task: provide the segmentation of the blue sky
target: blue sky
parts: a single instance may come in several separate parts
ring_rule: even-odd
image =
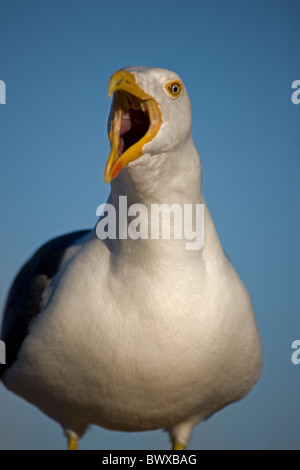
[[[177,71],[187,87],[192,103],[194,140],[201,158],[203,178],[203,191],[224,248],[250,292],[264,348],[264,369],[259,383],[246,399],[220,412],[194,430],[190,444],[190,449],[300,449],[299,409],[300,367],[291,363],[291,343],[300,337],[299,260],[300,148],[300,106],[292,103],[292,81],[300,79],[299,45],[300,41],[300,2],[296,0],[196,0],[123,1],[107,2],[96,0],[0,0],[0,79],[6,83],[6,105],[0,105],[0,188],[1,220],[0,243],[0,301],[3,308],[8,289],[18,269],[36,248],[51,237],[96,224],[96,207],[106,200],[109,190],[103,179],[104,166],[109,152],[106,126],[110,103],[107,93],[108,78],[115,70],[128,65],[157,66]],[[23,400],[9,392],[0,384],[0,449],[65,449],[65,440],[59,426]],[[112,432],[92,427],[80,443],[82,449],[164,449],[169,447],[168,436],[161,431],[129,434]]]

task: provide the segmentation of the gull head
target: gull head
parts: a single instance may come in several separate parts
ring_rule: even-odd
[[[183,144],[191,134],[192,121],[190,100],[183,82],[176,73],[165,69],[137,66],[124,68],[115,72],[110,79],[108,89],[109,96],[114,95],[108,122],[108,132],[111,148],[110,154],[105,169],[105,182],[108,183],[118,176],[122,169],[134,161],[138,162],[139,157],[146,155],[149,159],[162,154],[170,153]]]

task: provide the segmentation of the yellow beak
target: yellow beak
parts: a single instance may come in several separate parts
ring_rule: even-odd
[[[161,114],[157,102],[149,95],[143,91],[137,83],[133,74],[125,70],[119,70],[113,74],[110,80],[108,88],[108,96],[114,95],[114,99],[112,107],[112,118],[110,126],[109,138],[111,146],[111,151],[106,164],[104,179],[106,184],[117,177],[121,170],[129,163],[141,155],[144,145],[155,137],[159,130],[161,125]],[[136,110],[137,106],[143,113],[147,113],[147,118],[150,124],[145,134],[131,145],[123,150],[121,150],[124,146],[123,138],[121,134],[125,116],[131,129],[134,125],[130,117],[130,112],[132,105]]]

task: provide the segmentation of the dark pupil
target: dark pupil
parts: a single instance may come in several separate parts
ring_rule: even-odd
[[[178,87],[179,86],[175,85],[173,87],[173,93],[177,94],[178,92]]]

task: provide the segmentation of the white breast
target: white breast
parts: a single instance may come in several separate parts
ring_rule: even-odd
[[[261,349],[250,301],[246,290],[225,256],[208,265],[192,262],[182,265],[174,260],[169,264],[146,266],[119,261],[116,265],[104,246],[96,252],[94,244],[100,241],[93,240],[67,266],[49,306],[34,324],[30,335],[24,342],[18,362],[8,371],[6,379],[7,386],[36,404],[65,427],[76,429],[92,423],[113,429],[126,430],[137,430],[167,427],[194,414],[205,416],[246,394],[258,378],[261,365]]]

